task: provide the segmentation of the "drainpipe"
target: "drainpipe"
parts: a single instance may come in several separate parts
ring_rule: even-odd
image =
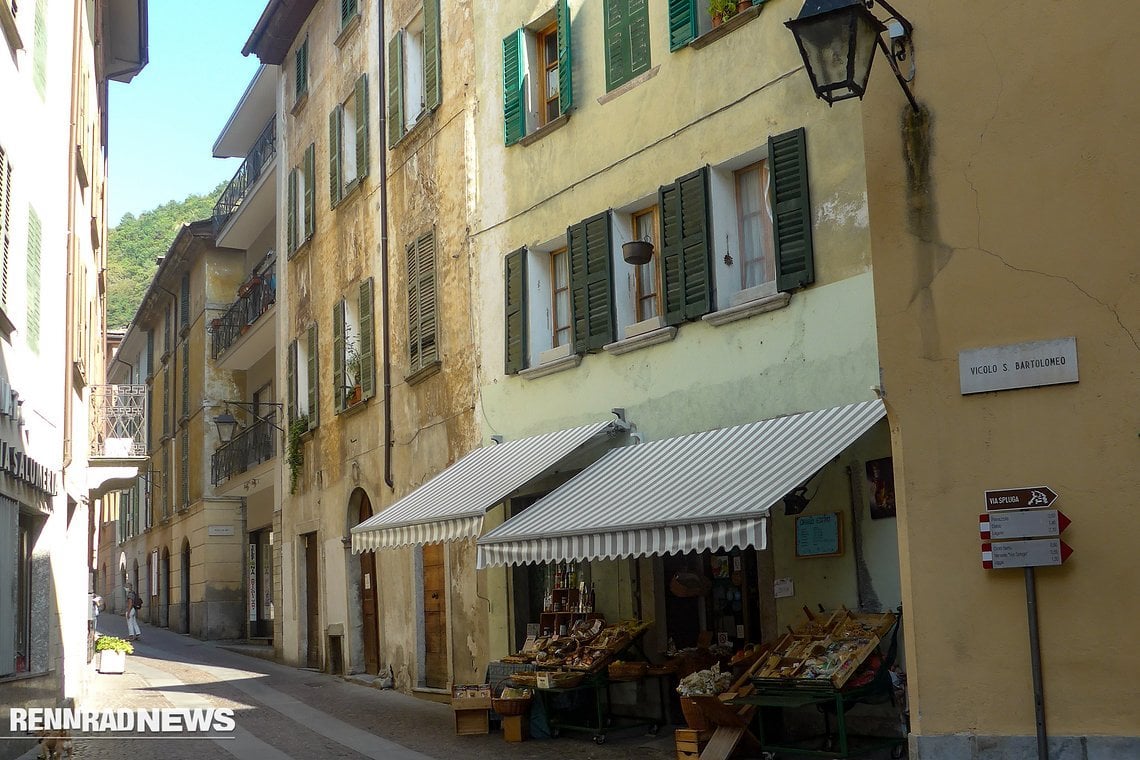
[[[383,305],[381,325],[382,337],[383,429],[384,441],[384,481],[390,489],[394,488],[392,460],[393,450],[392,440],[391,365],[389,258],[387,183],[387,142],[388,128],[383,97],[387,90],[383,38],[385,26],[384,9],[385,3],[380,1],[377,5],[379,19],[378,23],[380,40],[379,49],[381,53],[378,77],[379,107],[380,143],[379,156],[380,244],[381,279],[383,291]]]

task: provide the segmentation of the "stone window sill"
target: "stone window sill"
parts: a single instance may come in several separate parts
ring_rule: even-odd
[[[299,96],[290,110],[291,115],[295,117],[303,110],[308,100],[308,90],[307,90]]]
[[[567,113],[562,115],[527,135],[519,140],[519,144],[525,146],[529,146],[565,125],[569,121],[570,115]]]
[[[602,350],[615,355],[620,355],[661,343],[673,341],[677,333],[677,327],[668,326],[642,333],[605,345]]]
[[[598,98],[597,101],[599,105],[603,105],[626,93],[647,81],[657,75],[660,65],[653,67],[634,78]]]
[[[404,377],[406,382],[409,386],[415,385],[440,372],[441,368],[441,361],[437,360],[429,364]]]
[[[346,23],[334,41],[334,43],[338,48],[342,47],[346,41],[360,25],[361,21],[361,15],[359,11]]]
[[[705,315],[700,319],[714,326],[719,326],[767,312],[781,309],[787,306],[791,297],[789,293],[775,293],[777,294],[766,296]]]
[[[533,367],[522,370],[518,373],[520,377],[531,380],[575,368],[581,363],[582,357],[576,353],[571,355]]]
[[[720,25],[697,37],[690,42],[689,46],[695,49],[700,49],[712,43],[756,18],[763,7],[763,2],[758,2],[750,8],[732,17]]]

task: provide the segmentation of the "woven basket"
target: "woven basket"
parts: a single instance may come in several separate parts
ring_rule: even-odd
[[[548,676],[551,688],[572,688],[578,686],[584,679],[586,673],[580,672],[550,672]]]
[[[509,680],[518,687],[535,688],[536,686],[537,678],[534,672],[520,672],[509,675]]]
[[[529,710],[532,700],[529,698],[514,699],[492,698],[492,707],[495,712],[502,716],[510,716],[523,715]]]
[[[608,677],[615,680],[636,680],[645,677],[648,670],[648,663],[642,662],[623,662],[619,663],[615,662],[608,666]]]

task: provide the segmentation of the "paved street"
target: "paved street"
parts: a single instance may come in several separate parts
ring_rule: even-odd
[[[387,760],[418,760],[426,758],[641,758],[651,760],[675,757],[671,732],[663,729],[659,737],[647,736],[641,729],[611,733],[603,746],[597,746],[586,736],[508,744],[497,731],[485,736],[455,736],[451,707],[390,691],[374,689],[324,674],[294,668],[226,650],[219,645],[143,625],[143,636],[122,675],[94,673],[94,688],[84,708],[228,707],[235,710],[236,729],[231,738],[177,738],[138,736],[116,738],[81,737],[76,741],[75,758],[117,758],[141,755],[179,760],[320,758],[371,758]],[[99,618],[101,632],[125,636],[125,621],[119,616],[106,614]]]

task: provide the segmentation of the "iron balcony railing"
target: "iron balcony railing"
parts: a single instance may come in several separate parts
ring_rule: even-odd
[[[236,434],[229,443],[224,444],[213,453],[211,460],[211,470],[212,482],[215,487],[233,476],[243,473],[276,456],[276,413],[270,413]]]
[[[275,263],[270,265],[263,272],[251,276],[238,290],[238,298],[221,317],[211,321],[212,346],[212,355],[215,360],[225,353],[275,302],[276,290]]]
[[[275,119],[271,119],[252,147],[246,158],[216,203],[213,214],[213,231],[216,238],[232,215],[239,209],[247,194],[275,157],[276,145],[276,130]]]
[[[115,384],[90,386],[91,416],[90,456],[94,458],[118,458],[148,456],[145,436],[146,428],[148,387],[144,384]]]

